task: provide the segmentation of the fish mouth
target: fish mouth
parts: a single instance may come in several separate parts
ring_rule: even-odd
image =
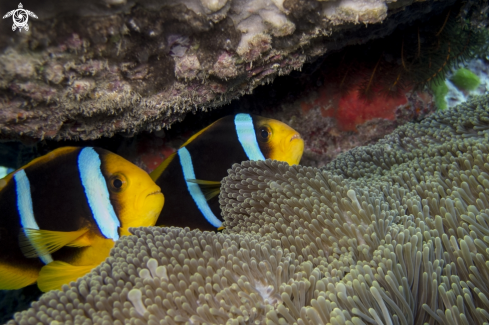
[[[290,141],[293,141],[295,139],[301,139],[301,137],[299,133],[294,134],[291,138]]]
[[[162,194],[161,190],[157,190],[157,191],[152,192],[146,195],[148,196],[145,197],[148,197],[152,195],[161,194]]]

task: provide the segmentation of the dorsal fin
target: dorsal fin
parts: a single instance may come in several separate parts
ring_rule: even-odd
[[[64,148],[59,148],[43,156],[38,157],[34,159],[25,165],[16,170],[11,172],[7,175],[4,178],[0,179],[0,192],[13,177],[15,173],[22,169],[26,170],[28,168],[37,164],[42,163],[46,163],[58,157],[73,151],[74,151],[80,148],[76,147],[62,147]]]
[[[169,156],[154,170],[150,173],[150,176],[153,181],[156,181],[161,175],[171,162],[174,158],[177,152],[174,152]]]
[[[7,184],[7,180],[5,178],[1,178],[3,179],[0,179],[0,192]]]
[[[22,252],[27,258],[33,258],[53,253],[65,246],[76,247],[90,246],[90,241],[84,236],[89,230],[89,228],[83,228],[77,231],[68,232],[41,230],[26,228],[21,228],[19,235],[19,245]]]
[[[154,170],[150,173],[151,178],[155,181],[158,179],[168,166],[174,158],[177,152],[175,152],[169,156]],[[180,148],[182,148],[186,146],[190,143],[196,138],[208,129],[218,121],[216,121],[211,124],[198,132],[190,137],[185,143],[180,146]]]

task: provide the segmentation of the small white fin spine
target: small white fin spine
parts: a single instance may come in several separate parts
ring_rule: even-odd
[[[13,11],[10,11],[6,14],[3,16],[3,19],[7,18],[12,16],[15,11],[16,10],[11,10]]]
[[[37,19],[38,17],[36,14],[31,11],[27,10],[25,10],[26,12],[29,16]]]

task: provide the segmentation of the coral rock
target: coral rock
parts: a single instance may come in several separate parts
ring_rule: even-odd
[[[51,0],[31,3],[27,9],[37,14],[38,19],[29,20],[29,32],[11,32],[11,20],[0,20],[0,96],[0,139],[93,139],[103,136],[111,136],[118,132],[159,131],[184,118],[186,113],[220,106],[239,96],[250,92],[259,85],[270,82],[277,76],[290,73],[294,69],[300,69],[306,60],[313,60],[327,51],[390,34],[399,24],[438,12],[453,4],[454,0],[425,2],[378,0],[342,1],[268,0],[208,0],[162,1],[137,0],[73,1]],[[17,7],[18,3],[10,0],[0,3],[0,12],[6,12]],[[23,119],[13,122],[2,115],[15,116],[24,110],[32,112]]]

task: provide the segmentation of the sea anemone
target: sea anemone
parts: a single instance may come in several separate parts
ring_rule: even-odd
[[[489,199],[489,96],[475,99],[452,110],[440,111],[418,124],[408,123],[374,145],[354,149],[342,155],[323,169],[288,164],[275,161],[248,161],[234,165],[222,183],[220,201],[227,229],[222,234],[177,228],[133,228],[134,236],[124,237],[118,242],[107,260],[89,274],[59,291],[46,293],[26,311],[17,314],[9,324],[94,324],[250,324],[409,324],[483,324],[489,321]]]

